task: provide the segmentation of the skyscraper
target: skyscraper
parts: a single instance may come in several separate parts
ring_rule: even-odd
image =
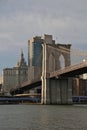
[[[3,79],[2,88],[3,86],[3,91],[7,93],[11,91],[10,90],[21,87],[21,84],[26,81],[28,80],[28,67],[25,61],[23,52],[21,52],[20,58],[16,65],[16,67],[10,68],[4,68],[3,71],[3,76],[2,74]]]
[[[40,38],[42,37],[37,36],[35,37],[34,37],[30,40],[28,42],[28,63],[29,67],[36,66],[41,67],[42,63],[42,59],[41,61],[42,57],[42,49],[43,39]]]
[[[29,81],[37,79],[40,79],[41,78],[42,68],[42,44],[45,43],[53,44],[56,42],[52,39],[52,35],[48,35],[44,34],[41,38],[41,36],[36,36],[32,38],[29,40],[28,41],[28,79]]]

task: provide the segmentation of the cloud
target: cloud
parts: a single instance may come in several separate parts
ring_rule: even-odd
[[[71,41],[78,42],[79,40],[84,42],[86,41],[87,25],[86,20],[83,19],[79,20],[78,18],[74,18],[70,16],[66,16],[62,17],[63,16],[55,17],[54,18],[53,14],[45,15],[42,13],[43,14],[38,14],[37,12],[32,14],[31,12],[26,13],[24,12],[17,12],[19,13],[15,13],[15,15],[11,15],[10,17],[1,17],[0,26],[0,43],[3,49],[5,43],[6,44],[9,46],[19,46],[24,45],[24,41],[25,42],[34,35],[43,35],[41,34],[46,33],[54,35],[54,37],[57,37],[62,40],[59,41],[65,41],[63,42]]]
[[[8,61],[13,63],[16,62],[16,58],[14,57],[18,57],[19,52],[23,47],[26,56],[27,58],[27,53],[28,39],[29,39],[34,36],[39,35],[43,35],[44,33],[48,34],[52,34],[57,43],[71,43],[73,47],[78,47],[82,49],[86,49],[87,41],[86,34],[87,36],[87,10],[86,6],[87,4],[87,0],[65,0],[37,0],[39,1],[31,0],[26,0],[26,2],[23,0],[0,0],[0,54],[5,60],[5,56],[8,60]],[[10,56],[12,55],[13,53],[14,59],[10,61],[9,57]],[[10,54],[7,58],[5,54],[5,53]]]

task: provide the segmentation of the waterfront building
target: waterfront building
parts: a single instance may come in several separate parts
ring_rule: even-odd
[[[0,76],[0,84],[2,84],[2,76]]]
[[[72,87],[72,95],[75,96],[87,96],[87,79],[79,78],[73,78]]]
[[[87,73],[86,73],[82,75],[83,80],[84,79],[87,79]],[[87,59],[83,59],[83,62],[87,62]]]
[[[28,79],[28,67],[25,61],[23,52],[21,52],[21,54],[20,58],[15,67],[11,68],[5,68],[4,67],[2,76],[3,80],[2,87],[3,87],[3,91],[6,93],[10,92],[10,90],[17,88],[19,88],[23,82],[27,81]]]
[[[1,95],[2,87],[2,74],[0,77],[0,93]]]

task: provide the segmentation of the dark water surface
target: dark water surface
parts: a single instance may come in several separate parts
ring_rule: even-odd
[[[85,105],[80,106],[76,106],[52,105],[0,105],[0,130],[87,130],[87,106]]]

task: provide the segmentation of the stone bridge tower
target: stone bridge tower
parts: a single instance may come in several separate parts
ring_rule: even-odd
[[[69,44],[50,44],[44,43],[43,46],[43,54],[42,71],[42,98],[41,100],[42,104],[71,104],[72,102],[72,89],[71,82],[73,82],[69,79],[60,79],[62,80],[58,79],[54,78],[55,79],[50,79],[50,72],[57,71],[55,70],[61,69],[61,65],[60,58],[62,55],[64,58],[64,66],[66,67],[70,65],[71,65],[70,55],[70,51],[71,45]]]
[[[70,52],[71,44],[45,44],[44,42],[43,47],[43,64],[44,66],[44,61],[46,61],[46,66],[45,64],[46,68],[45,69],[47,70],[44,70],[48,73],[55,71],[62,68],[61,63],[62,65],[61,61],[62,62],[60,58],[62,56],[64,60],[64,67],[66,67],[70,65],[71,65]],[[46,49],[45,47],[46,45]],[[42,71],[44,71],[43,69]]]

